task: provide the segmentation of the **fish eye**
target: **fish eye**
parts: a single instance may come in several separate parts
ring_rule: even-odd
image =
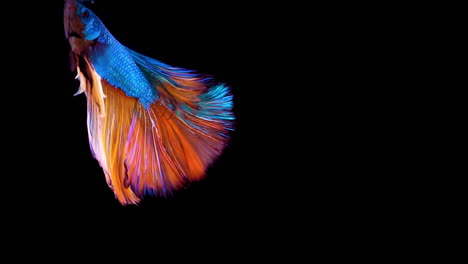
[[[81,14],[82,17],[84,18],[88,18],[90,14],[89,15],[89,10],[85,9]]]

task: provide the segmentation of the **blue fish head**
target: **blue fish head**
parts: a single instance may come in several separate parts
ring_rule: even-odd
[[[82,4],[88,1],[65,0],[64,17],[65,34],[68,39],[71,35],[77,38],[82,38],[89,41],[97,39],[100,35],[103,27],[102,23],[95,13]]]

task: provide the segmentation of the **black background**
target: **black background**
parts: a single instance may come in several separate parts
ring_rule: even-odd
[[[380,82],[368,77],[373,73],[360,65],[380,71],[374,62],[362,60],[363,51],[354,48],[361,45],[355,26],[334,18],[335,9],[288,7],[280,3],[259,4],[255,6],[240,2],[219,4],[148,1],[144,0],[124,1],[99,0],[91,7],[117,39],[130,48],[168,64],[210,74],[231,86],[234,96],[236,123],[230,146],[208,171],[206,179],[175,192],[171,198],[145,197],[139,206],[121,206],[107,186],[102,171],[89,148],[86,127],[86,104],[84,95],[73,97],[79,85],[69,68],[68,57],[69,47],[63,31],[63,1],[7,2],[3,9],[2,24],[3,63],[2,78],[2,175],[1,189],[3,215],[14,224],[23,219],[22,230],[43,232],[45,238],[51,231],[92,229],[121,235],[126,231],[130,235],[151,233],[151,237],[165,240],[179,230],[182,236],[175,236],[178,244],[186,241],[184,233],[196,231],[195,239],[210,237],[215,244],[236,237],[256,251],[261,243],[288,244],[296,239],[280,238],[284,235],[302,235],[306,240],[315,235],[334,240],[334,236],[328,234],[358,230],[353,225],[357,222],[366,225],[382,216],[373,213],[383,205],[376,197],[385,193],[387,181],[378,176],[390,172],[391,166],[381,166],[379,138],[373,138],[382,128],[371,125],[380,116],[372,116],[368,121],[361,118],[376,108],[366,106],[366,84],[373,89]],[[304,235],[311,227],[314,235]],[[365,42],[364,49],[373,44]]]
[[[393,201],[406,199],[400,186],[408,186],[407,170],[397,167],[405,150],[398,138],[406,135],[406,128],[396,132],[379,109],[381,105],[392,113],[397,107],[393,101],[385,106],[387,95],[406,96],[405,92],[394,92],[394,81],[404,60],[385,66],[396,47],[379,45],[387,42],[388,35],[378,40],[374,35],[382,30],[379,24],[363,31],[376,20],[363,16],[362,23],[353,23],[360,15],[335,2],[329,7],[286,7],[285,3],[249,4],[240,2],[200,3],[137,0],[129,1],[98,0],[92,8],[116,37],[128,47],[169,64],[211,74],[232,87],[235,102],[236,126],[231,145],[208,172],[206,179],[177,192],[169,199],[146,197],[139,206],[121,206],[107,186],[101,169],[91,155],[86,132],[86,107],[84,95],[72,97],[79,86],[68,66],[68,44],[64,36],[62,18],[63,0],[51,1],[10,1],[2,4],[1,29],[2,45],[1,128],[2,138],[1,175],[2,219],[13,224],[21,223],[21,231],[42,231],[41,240],[53,231],[85,229],[90,226],[99,231],[93,234],[151,234],[152,239],[165,242],[176,231],[182,231],[181,236],[175,236],[178,245],[186,246],[184,232],[199,230],[194,240],[208,237],[221,248],[232,237],[237,237],[254,252],[265,242],[278,245],[299,244],[311,251],[307,240],[314,239],[320,245],[334,245],[329,241],[353,245],[366,229],[376,236],[367,241],[378,241],[382,229],[393,231],[407,218],[393,213],[400,208]],[[285,234],[305,238],[300,240],[280,237]],[[236,256],[236,247],[228,256]]]
[[[299,181],[293,166],[288,164],[291,155],[283,148],[291,143],[284,140],[291,126],[296,126],[290,121],[289,102],[299,100],[287,95],[293,78],[286,70],[292,66],[285,63],[281,42],[290,38],[280,28],[282,19],[279,13],[268,12],[268,6],[253,7],[242,4],[206,4],[177,2],[150,4],[145,1],[122,2],[101,0],[90,6],[120,42],[134,50],[172,65],[210,74],[219,81],[231,85],[234,96],[236,123],[230,146],[208,171],[206,179],[175,192],[171,198],[145,197],[139,206],[121,206],[105,183],[104,175],[96,160],[92,157],[87,138],[85,95],[73,96],[79,85],[69,68],[68,57],[69,47],[63,31],[63,1],[26,3],[27,11],[15,14],[19,22],[9,27],[5,43],[13,56],[9,66],[13,71],[6,78],[12,78],[16,85],[4,92],[4,101],[15,102],[13,107],[7,107],[5,118],[6,128],[6,145],[7,159],[4,165],[9,170],[6,177],[5,205],[30,210],[38,209],[60,215],[85,215],[110,211],[116,212],[122,217],[140,214],[184,221],[214,222],[236,218],[245,220],[267,212],[279,212],[280,208],[285,208]]]

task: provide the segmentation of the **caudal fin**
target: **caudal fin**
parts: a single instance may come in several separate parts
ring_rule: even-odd
[[[203,178],[207,167],[219,156],[229,140],[229,132],[232,128],[234,117],[232,112],[233,104],[229,88],[223,84],[207,87],[206,81],[193,72],[168,66],[134,52],[135,60],[157,91],[160,99],[145,108],[137,99],[126,95],[122,90],[111,85],[104,80],[99,80],[99,84],[93,81],[81,80],[88,99],[88,127],[90,144],[94,155],[105,172],[108,183],[121,204],[137,204],[144,195],[165,195],[189,182]],[[86,71],[92,72],[91,78],[100,78],[88,62]]]

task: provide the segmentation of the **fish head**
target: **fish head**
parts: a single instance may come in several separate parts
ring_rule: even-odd
[[[64,13],[64,22],[65,36],[69,39],[72,37],[85,40],[90,41],[96,40],[100,35],[102,30],[102,23],[97,16],[89,9],[84,5],[84,2],[90,2],[87,0],[65,0]]]

